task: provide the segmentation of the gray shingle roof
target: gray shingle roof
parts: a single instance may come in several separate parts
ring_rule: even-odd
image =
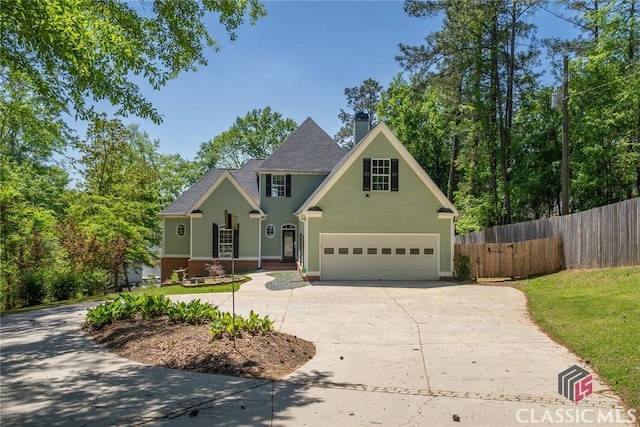
[[[244,188],[248,195],[259,205],[259,191],[256,170],[264,161],[263,159],[251,159],[244,164],[239,170],[229,169],[214,169],[205,174],[201,179],[179,196],[176,200],[161,211],[161,214],[169,215],[174,214],[189,214],[194,209],[197,202],[209,189],[216,181],[225,170],[229,171],[240,185]]]
[[[260,205],[260,197],[258,184],[256,170],[263,164],[264,160],[262,159],[250,159],[240,169],[232,172],[234,177],[242,187],[246,190],[250,197],[254,200],[256,204]]]
[[[345,155],[344,150],[323,130],[311,119],[311,118],[307,118],[275,151],[268,159],[251,159],[239,170],[227,169],[258,206],[260,202],[259,191],[256,171],[320,172],[329,173],[334,167]],[[161,211],[161,215],[185,215],[191,213],[198,201],[209,189],[226,169],[213,169],[206,174],[172,203]]]
[[[220,176],[224,171],[224,169],[213,169],[206,174],[197,182],[179,196],[176,200],[161,211],[161,214],[189,214],[193,209],[196,203],[207,191]]]
[[[281,171],[304,172],[330,172],[336,164],[345,154],[344,150],[323,130],[310,118],[307,118],[274,152],[257,170],[262,171]]]

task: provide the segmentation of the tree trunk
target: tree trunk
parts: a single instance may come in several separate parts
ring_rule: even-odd
[[[460,143],[459,130],[461,119],[461,114],[460,107],[462,104],[462,82],[459,82],[457,90],[457,99],[454,123],[455,123],[451,146],[451,153],[448,182],[447,191],[448,200],[453,201],[455,192],[457,191],[456,166]]]

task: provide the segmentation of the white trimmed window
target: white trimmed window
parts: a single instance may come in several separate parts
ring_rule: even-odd
[[[219,258],[231,258],[233,254],[233,230],[223,228],[219,228]]]
[[[268,224],[266,227],[266,237],[269,238],[273,238],[275,235],[275,230],[276,232],[275,225],[271,224]]]
[[[390,167],[390,159],[371,159],[371,185],[372,183],[371,191],[389,191],[390,187],[391,168]]]
[[[271,180],[271,197],[285,197],[286,182],[285,175],[272,175]]]
[[[186,233],[186,228],[185,224],[181,223],[177,225],[176,229],[176,233],[178,237],[184,237]]]

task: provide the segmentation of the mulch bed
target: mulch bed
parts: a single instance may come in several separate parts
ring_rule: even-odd
[[[252,378],[279,379],[299,368],[315,355],[315,347],[312,343],[297,337],[275,331],[264,334],[254,335],[246,334],[233,340],[226,338],[212,342],[208,324],[201,325],[175,324],[163,318],[148,320],[120,321],[105,327],[98,331],[88,331],[95,341],[118,355],[144,364],[211,374],[217,374]]]

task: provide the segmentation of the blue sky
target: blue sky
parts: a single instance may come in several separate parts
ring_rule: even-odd
[[[255,26],[245,25],[237,30],[238,39],[231,42],[222,27],[212,18],[210,30],[221,46],[221,52],[207,54],[209,64],[195,72],[183,74],[158,91],[142,86],[143,92],[164,118],[161,126],[132,116],[122,120],[126,123],[138,123],[154,139],[160,140],[161,151],[165,153],[179,153],[187,159],[193,159],[201,143],[227,130],[238,116],[243,116],[251,110],[268,106],[300,124],[307,116],[312,118],[332,137],[341,126],[338,116],[339,110],[346,107],[345,87],[359,86],[366,78],[373,78],[385,87],[402,70],[395,58],[399,43],[418,45],[430,33],[438,30],[440,20],[411,18],[403,12],[403,1],[271,1],[265,2],[268,16],[259,20]],[[542,12],[537,20],[539,26],[538,37],[561,36],[572,28],[549,13]],[[80,137],[85,136],[79,125]]]

